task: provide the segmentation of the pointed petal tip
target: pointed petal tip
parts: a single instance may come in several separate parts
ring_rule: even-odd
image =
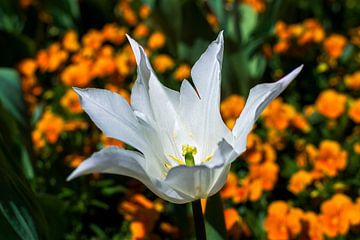
[[[76,178],[77,176],[78,178],[77,170],[75,169],[66,179],[67,183],[68,182]]]

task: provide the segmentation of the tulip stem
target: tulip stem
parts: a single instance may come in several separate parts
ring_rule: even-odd
[[[195,200],[197,201],[193,201],[192,204],[193,215],[195,227],[196,239],[199,240],[206,240],[206,232],[205,227],[204,218],[201,205],[201,201],[199,200]]]

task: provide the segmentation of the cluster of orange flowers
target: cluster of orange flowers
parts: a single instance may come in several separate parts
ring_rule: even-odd
[[[299,236],[303,239],[320,240],[325,239],[325,236],[331,238],[346,234],[352,226],[360,225],[360,215],[358,214],[360,210],[360,197],[354,202],[347,196],[341,193],[338,193],[328,200],[324,201],[321,205],[321,211],[319,214],[309,211],[306,212],[299,208],[294,207],[283,201],[275,201],[269,206],[268,211],[264,224],[265,229],[268,234],[268,239],[273,240],[287,240]]]
[[[319,43],[324,40],[325,36],[325,32],[323,28],[319,22],[315,19],[305,19],[302,23],[296,24],[291,24],[289,25],[282,21],[278,21],[275,26],[275,33],[279,39],[274,48],[274,53],[282,53],[289,49],[294,39],[296,40],[296,45],[303,46],[307,44],[315,42],[315,43]]]
[[[301,147],[300,154],[295,158],[299,166],[308,168],[308,162],[312,167],[311,171],[300,170],[291,176],[290,181],[288,188],[292,193],[297,194],[301,192],[315,180],[319,180],[325,177],[334,177],[342,170],[346,169],[347,163],[348,153],[344,150],[343,150],[338,142],[330,140],[323,140],[320,144],[318,149],[311,144]]]
[[[342,35],[338,34],[332,34],[326,37],[325,31],[322,25],[315,19],[305,19],[302,23],[294,24],[289,24],[289,25],[282,21],[278,21],[275,26],[275,33],[278,38],[278,42],[274,45],[273,49],[275,53],[283,53],[287,51],[292,45],[294,43],[301,47],[311,43],[322,43],[323,50],[329,58],[334,60],[339,58],[342,54],[348,42],[347,38]]]
[[[248,150],[243,155],[243,157],[246,161],[248,165],[249,171],[248,175],[239,181],[238,177],[232,172],[229,175],[226,183],[221,192],[221,196],[225,199],[231,199],[235,203],[240,203],[248,200],[253,201],[259,200],[264,190],[265,191],[271,191],[276,183],[278,177],[279,167],[275,162],[276,158],[276,153],[272,146],[267,143],[263,143],[260,137],[252,133],[249,135],[247,145]]]
[[[122,214],[126,220],[130,222],[131,239],[135,240],[144,239],[159,239],[161,238],[151,233],[156,226],[156,224],[160,217],[161,212],[163,212],[164,208],[162,201],[158,199],[154,201],[150,200],[141,194],[133,194],[128,197],[128,199],[121,202],[118,207],[118,212]],[[161,232],[170,235],[175,236],[179,235],[179,229],[167,222],[161,222],[159,226]]]

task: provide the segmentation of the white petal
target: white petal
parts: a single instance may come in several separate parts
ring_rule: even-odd
[[[236,139],[234,143],[236,150],[240,153],[244,151],[246,147],[247,136],[251,130],[255,122],[258,118],[261,113],[267,105],[281,93],[301,71],[304,65],[302,65],[297,68],[277,82],[271,83],[260,84],[251,89],[245,106],[240,116],[237,120],[234,127],[232,132]]]
[[[150,190],[160,197],[168,201],[175,203],[183,203],[191,201],[189,197],[174,190],[161,181],[151,178],[147,175],[142,166],[144,159],[141,153],[133,151],[126,150],[115,147],[109,147],[95,153],[88,159],[81,163],[79,167],[73,171],[73,173],[68,177],[68,181],[80,176],[92,173],[106,173],[117,174],[132,177],[137,179],[147,186]]]
[[[207,197],[214,194],[224,185],[226,178],[230,165],[222,165],[217,167],[211,168],[204,165],[198,165],[190,167],[184,165],[180,165],[173,168],[169,171],[165,181],[170,187],[177,191],[189,196],[194,200]]]
[[[201,146],[198,150],[198,154],[201,159],[207,156],[205,155],[214,154],[210,151],[216,148],[217,143],[229,132],[220,115],[220,95],[221,73],[221,68],[223,52],[223,35],[221,31],[216,40],[212,42],[193,67],[191,73],[196,90],[186,81],[183,81],[180,92],[180,111],[182,118],[190,128],[195,140]]]
[[[134,53],[137,64],[137,79],[132,89],[131,99],[131,103],[132,107],[139,117],[146,121],[151,122],[154,118],[152,108],[150,103],[149,90],[149,85],[150,75],[153,74],[158,81],[143,48],[133,39],[130,36],[126,35]],[[170,100],[177,108],[179,100],[179,93],[166,87],[161,85],[162,87],[169,97],[169,102]]]
[[[142,151],[145,150],[146,145],[141,134],[141,128],[132,110],[126,100],[118,94],[107,90],[90,88],[85,89],[75,88],[74,89],[79,96],[81,104],[83,108],[97,126],[108,136],[122,141]]]

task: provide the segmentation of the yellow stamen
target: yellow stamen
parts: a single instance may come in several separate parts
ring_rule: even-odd
[[[204,160],[200,161],[203,163],[210,161],[208,160],[211,160],[212,156],[212,155],[207,156]]]
[[[167,169],[171,169],[172,167],[170,164],[166,163],[164,163],[164,165]]]
[[[178,163],[178,164],[183,165],[185,165],[185,162],[178,158],[170,154],[168,156]]]

